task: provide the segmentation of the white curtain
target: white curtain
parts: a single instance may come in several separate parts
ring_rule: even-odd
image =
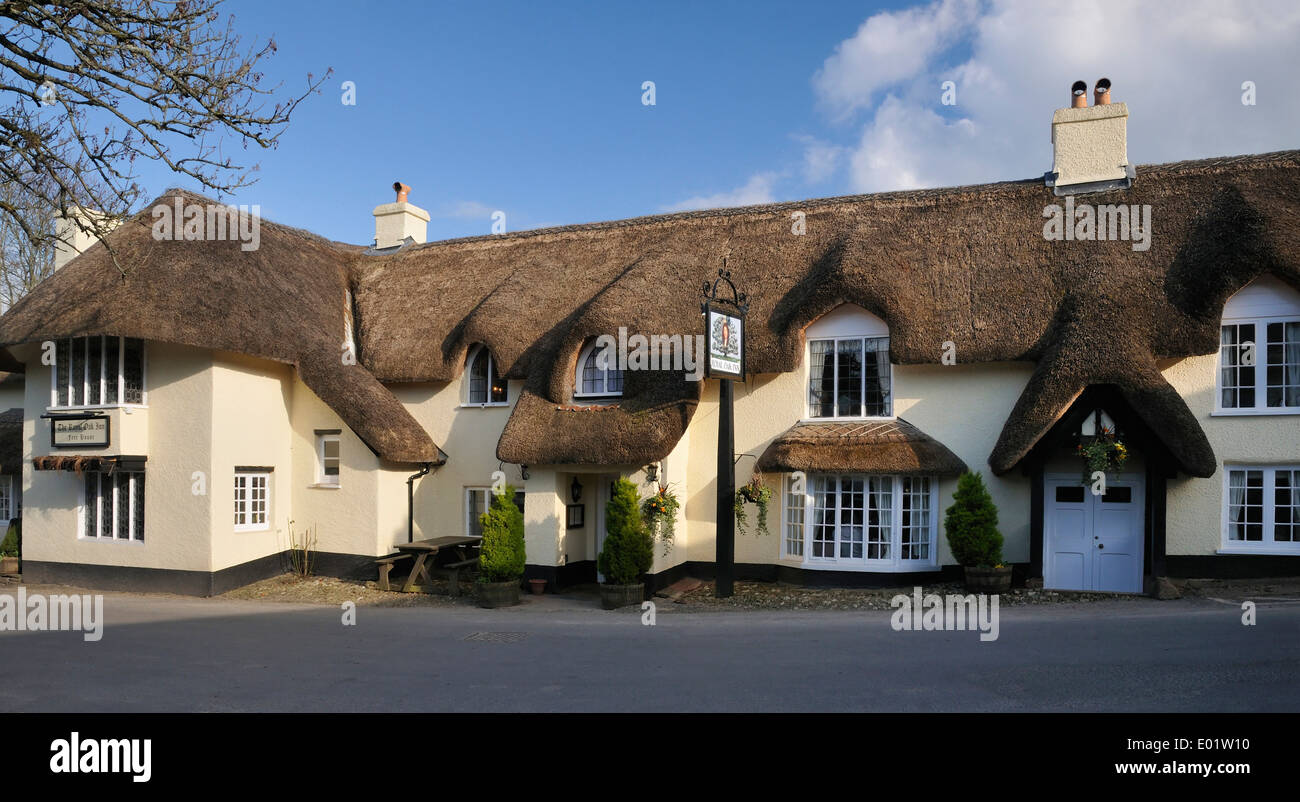
[[[1300,322],[1289,322],[1284,325],[1284,360],[1283,373],[1284,397],[1283,402],[1285,406],[1300,406]]]
[[[1230,525],[1229,540],[1245,540],[1244,523],[1244,508],[1246,476],[1245,471],[1231,471],[1230,476],[1230,507],[1229,511]]]

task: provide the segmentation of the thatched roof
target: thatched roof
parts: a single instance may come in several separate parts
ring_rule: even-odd
[[[294,365],[303,382],[337,413],[381,457],[400,462],[439,462],[438,451],[428,434],[385,387],[362,364],[343,365],[344,315],[349,260],[361,250],[267,221],[260,221],[260,247],[246,252],[234,240],[154,240],[150,210],[160,204],[171,204],[176,197],[206,205],[212,200],[173,189],[108,236],[124,274],[100,242],[49,277],[0,318],[0,346],[73,336],[102,334],[133,337],[251,355]]]
[[[849,471],[866,474],[903,474],[916,473],[956,476],[968,470],[966,464],[953,452],[905,420],[896,419],[885,421],[840,421],[799,423],[776,438],[757,460],[757,470],[765,472],[822,472]]]
[[[748,367],[754,374],[792,371],[801,363],[806,325],[844,301],[880,315],[889,325],[894,363],[939,363],[945,340],[955,344],[958,362],[1034,361],[1038,369],[1007,421],[989,462],[997,473],[1010,470],[1087,384],[1114,383],[1124,391],[1191,475],[1210,475],[1214,455],[1191,411],[1160,374],[1157,361],[1215,352],[1221,308],[1229,295],[1267,271],[1300,288],[1300,151],[1139,167],[1133,188],[1076,197],[1076,203],[1151,205],[1154,231],[1148,251],[1135,251],[1130,242],[1050,241],[1043,238],[1044,206],[1061,202],[1039,179],[946,189],[887,193],[662,216],[426,244],[354,262],[362,358],[382,381],[449,380],[460,373],[469,346],[486,342],[510,377],[526,377],[537,402],[525,401],[514,412],[498,455],[505,460],[612,462],[602,444],[633,439],[634,420],[602,412],[576,419],[562,444],[519,446],[519,438],[546,438],[545,427],[562,420],[576,353],[586,339],[626,326],[631,333],[702,333],[698,288],[715,275],[723,254],[750,301]],[[806,217],[806,235],[791,234],[791,215],[798,210]],[[640,436],[655,439],[659,421],[643,415]]]
[[[13,408],[0,413],[0,474],[14,475],[21,473],[22,467],[23,448],[22,433],[24,412],[22,408]]]
[[[130,273],[123,279],[98,245],[50,278],[0,320],[0,346],[83,333],[123,334],[249,354],[296,364],[303,380],[381,455],[400,461],[433,461],[437,447],[380,382],[447,381],[459,375],[469,346],[487,343],[506,376],[527,381],[498,445],[499,458],[513,462],[614,464],[653,461],[671,450],[695,410],[700,387],[667,374],[628,373],[625,396],[614,409],[570,410],[573,368],[583,342],[626,326],[631,333],[700,334],[699,286],[714,277],[723,255],[749,299],[748,368],[755,374],[795,370],[804,352],[803,329],[844,301],[864,307],[889,323],[894,363],[937,363],[950,340],[960,363],[1030,361],[1038,365],[988,460],[996,473],[1013,469],[1087,385],[1112,384],[1123,393],[1188,474],[1208,476],[1216,457],[1191,411],[1159,372],[1160,361],[1216,352],[1220,312],[1227,297],[1264,272],[1300,286],[1300,150],[1287,152],[1139,167],[1133,188],[1075,197],[1076,203],[1151,205],[1154,230],[1149,250],[1135,251],[1129,242],[1050,241],[1043,238],[1044,207],[1061,202],[1040,179],[685,213],[425,244],[376,255],[266,222],[259,251],[244,253],[236,243],[154,242],[143,216],[110,236]],[[339,360],[343,292],[354,291],[360,365],[345,368]],[[804,213],[806,234],[791,233],[793,212]]]

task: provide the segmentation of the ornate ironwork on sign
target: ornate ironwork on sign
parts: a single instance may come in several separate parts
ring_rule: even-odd
[[[718,278],[711,282],[705,281],[702,290],[705,299],[701,305],[702,314],[706,317],[707,356],[705,364],[706,375],[715,378],[744,381],[745,372],[745,318],[748,308],[747,294],[739,292],[725,264],[728,258],[724,257],[724,267],[719,269]],[[719,296],[719,290],[723,283],[730,289],[731,297]]]

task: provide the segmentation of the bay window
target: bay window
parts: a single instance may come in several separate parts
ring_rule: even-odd
[[[932,570],[937,567],[935,506],[938,481],[926,476],[881,476],[846,474],[815,474],[807,476],[805,493],[798,492],[792,480],[787,478],[783,508],[784,556],[803,557],[807,566],[839,569],[889,571]]]
[[[55,344],[55,363],[51,369],[51,408],[76,408],[144,404],[144,343],[141,339],[104,336],[59,339]]]

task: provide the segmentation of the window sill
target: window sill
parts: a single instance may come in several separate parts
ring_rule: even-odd
[[[810,424],[840,422],[850,422],[893,421],[897,420],[897,416],[892,415],[888,416],[850,416],[828,417],[804,417],[799,420],[799,424]]]
[[[105,411],[119,409],[128,411],[138,409],[148,409],[148,405],[143,403],[135,404],[118,404],[66,407],[46,406],[45,411],[49,414],[71,414],[88,412]]]
[[[864,573],[901,574],[940,571],[940,566],[936,563],[886,564],[842,563],[822,561],[805,560],[802,564],[803,568],[811,570],[829,570]]]
[[[1300,415],[1300,409],[1292,408],[1267,408],[1262,409],[1222,410],[1216,410],[1211,413],[1211,417],[1250,417],[1273,416],[1293,416]]]
[[[1300,557],[1300,548],[1285,549],[1274,546],[1264,547],[1250,547],[1231,546],[1222,547],[1216,551],[1216,555],[1233,556],[1248,555],[1271,556],[1293,556]]]
[[[315,483],[308,485],[308,489],[322,489],[337,490],[341,489],[341,485],[337,484],[321,483]]]
[[[509,407],[511,403],[507,401],[505,402],[475,403],[461,403],[458,408],[467,409],[500,408]]]
[[[112,544],[125,544],[136,545],[142,547],[145,545],[143,540],[130,539],[100,538],[90,538],[78,535],[77,542]]]

